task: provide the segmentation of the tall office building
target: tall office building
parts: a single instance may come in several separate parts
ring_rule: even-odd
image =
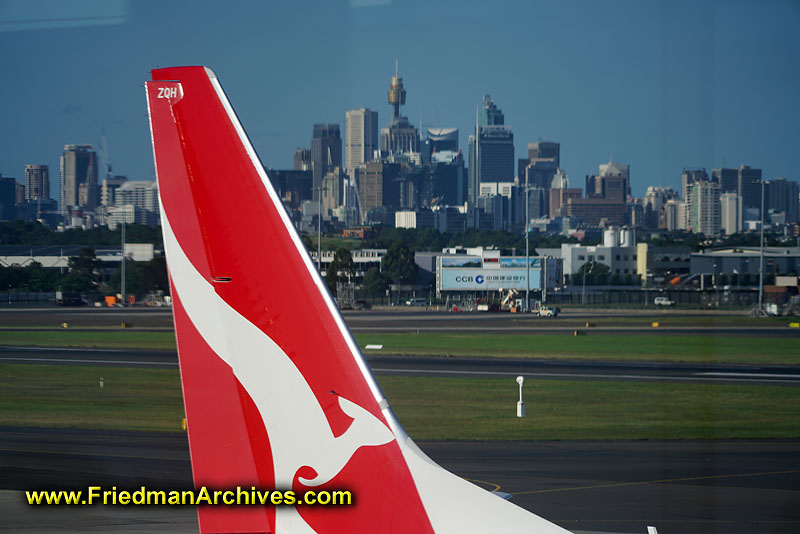
[[[659,215],[659,222],[658,227],[668,231],[672,231],[686,229],[685,202],[677,198],[672,198],[666,202],[661,213]]]
[[[481,109],[479,110],[478,119],[478,126],[500,126],[504,125],[504,115],[502,112],[491,99],[490,95],[484,95]]]
[[[26,164],[25,169],[25,200],[47,200],[50,196],[49,171],[49,165]]]
[[[345,140],[345,169],[350,170],[373,159],[374,151],[379,148],[378,139],[379,128],[378,121],[378,112],[363,108],[346,111]]]
[[[158,183],[154,180],[150,180],[134,181],[126,180],[115,190],[115,205],[119,206],[131,204],[149,212],[158,213],[159,209]]]
[[[3,177],[0,173],[0,221],[12,221],[16,220],[17,180],[12,177]]]
[[[118,176],[107,177],[102,180],[100,191],[100,204],[103,206],[112,206],[116,204],[116,191],[128,181],[126,176]]]
[[[685,202],[689,193],[689,189],[692,184],[696,182],[706,182],[710,180],[705,169],[694,169],[686,168],[682,171],[681,180],[681,196]]]
[[[514,180],[514,140],[512,131],[510,127],[505,126],[504,116],[502,112],[491,99],[490,95],[484,95],[482,105],[477,112],[475,133],[468,138],[468,151],[469,163],[468,182],[469,200],[474,203],[479,196],[481,182],[510,182]]]
[[[644,225],[649,228],[657,228],[662,217],[661,213],[665,205],[670,199],[677,198],[677,193],[670,187],[649,186],[646,191],[644,199]]]
[[[60,178],[61,182],[60,207],[62,216],[67,216],[72,208],[82,208],[90,211],[96,209],[98,198],[98,165],[97,156],[91,145],[71,145],[64,145],[64,151],[60,159]]]
[[[765,182],[765,208],[768,214],[771,211],[785,213],[785,223],[794,223],[800,220],[798,209],[798,183],[784,178],[779,178]]]
[[[739,193],[738,184],[738,169],[724,168],[712,169],[712,180],[720,184],[720,190],[722,194],[727,193]]]
[[[560,167],[560,143],[549,141],[540,141],[533,143],[528,143],[528,157],[529,161],[541,160],[545,159],[554,161],[556,167]]]
[[[342,147],[339,124],[314,124],[311,148],[311,159],[313,179],[313,200],[317,201],[323,177],[330,171],[336,167],[341,167],[342,163]]]
[[[390,125],[381,129],[380,144],[380,151],[386,154],[420,153],[420,145],[419,131],[410,123],[406,117],[400,115],[400,107],[405,104],[407,91],[404,89],[403,80],[399,75],[397,62],[395,76],[391,78],[390,88],[387,94],[389,103],[393,108],[393,116]]]
[[[434,154],[445,153],[452,153],[454,154],[459,152],[459,140],[457,128],[426,128],[426,139],[422,142],[421,149],[421,161],[426,164],[431,162]]]
[[[311,161],[311,150],[303,148],[296,148],[294,153],[293,160],[293,170],[298,171],[311,171],[312,166]]]
[[[737,170],[738,185],[738,189],[737,193],[742,197],[742,207],[744,214],[749,209],[756,209],[760,214],[761,198],[761,185],[762,173],[761,169],[755,169],[745,165],[741,165]]]
[[[742,214],[742,204],[741,197],[735,193],[729,192],[720,194],[720,208],[721,228],[722,234],[729,235],[741,232],[743,227]]]
[[[687,195],[685,200],[687,216],[687,228],[694,233],[701,233],[709,237],[719,235],[721,227],[720,206],[720,187],[718,183],[708,180],[696,180],[687,186]]]
[[[359,205],[363,221],[366,217],[370,210],[383,208],[384,202],[384,179],[388,177],[388,169],[391,164],[380,161],[372,161],[364,164],[358,174],[358,187]]]
[[[761,187],[760,182],[762,175],[761,169],[754,169],[745,165],[741,165],[738,169],[724,168],[716,169],[712,170],[712,180],[720,184],[721,193],[736,193],[741,197],[743,213],[747,213],[748,209],[757,213],[760,212],[761,198]]]

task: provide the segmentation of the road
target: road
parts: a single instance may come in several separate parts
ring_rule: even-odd
[[[616,362],[570,360],[425,357],[367,355],[367,360],[376,375],[474,377],[489,377],[502,378],[522,375],[528,378],[545,379],[660,381],[668,382],[740,383],[800,386],[800,368],[788,366],[721,365],[670,363]],[[50,364],[59,365],[86,365],[161,368],[177,368],[177,353],[173,351],[156,351],[132,349],[103,349],[8,347],[0,346],[0,363]]]
[[[796,533],[800,527],[800,441],[682,442],[422,442],[423,450],[444,467],[485,488],[513,493],[512,502],[572,530],[632,533],[645,533],[647,524],[658,526],[660,534],[757,533]],[[0,491],[0,532],[52,533],[57,532],[196,532],[196,521],[192,509],[137,509],[83,508],[31,509],[22,503],[22,490],[43,486],[79,488],[90,485],[136,488],[143,484],[153,487],[190,487],[191,474],[185,434],[0,428]]]

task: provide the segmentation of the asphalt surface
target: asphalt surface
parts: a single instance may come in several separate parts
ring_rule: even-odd
[[[657,525],[659,533],[691,533],[800,532],[800,441],[738,441],[726,442],[427,442],[420,446],[441,465],[487,489],[513,493],[512,501],[575,532],[645,533],[647,525]],[[196,517],[193,508],[31,508],[23,503],[21,490],[37,487],[78,487],[90,484],[136,487],[140,485],[189,487],[191,475],[185,434],[175,434],[0,428],[0,532],[52,533],[57,532],[197,533]],[[344,313],[353,331],[390,332],[423,331],[501,333],[556,333],[583,327],[593,321],[592,334],[755,335],[766,337],[797,336],[800,332],[768,321],[754,326],[742,324],[730,315],[667,310],[614,312],[570,311],[555,320],[499,314],[461,314],[404,311]],[[519,375],[540,379],[626,380],[753,383],[792,386],[800,385],[800,371],[790,366],[725,366],[577,361],[406,357],[368,354],[367,358],[376,374],[507,377]],[[77,329],[108,329],[124,322],[138,330],[172,330],[170,309],[44,309],[0,309],[0,325],[4,328],[58,329],[62,321]],[[111,365],[159,368],[177,368],[175,351],[0,347],[0,363]],[[649,318],[668,317],[671,325],[651,328]]]
[[[524,333],[563,333],[586,328],[586,322],[592,323],[591,332],[598,335],[644,334],[673,335],[764,335],[800,338],[800,328],[791,328],[768,320],[761,323],[744,323],[736,319],[744,316],[744,312],[705,312],[686,310],[641,309],[604,311],[592,310],[565,310],[558,318],[543,318],[505,313],[456,313],[419,311],[401,309],[397,311],[376,311],[344,312],[344,317],[352,331],[397,333],[412,332],[470,332],[515,334]],[[119,328],[123,322],[137,330],[173,330],[172,314],[170,308],[140,308],[126,309],[49,307],[45,308],[24,308],[0,308],[0,326],[7,330],[16,328],[50,330],[59,330],[64,322],[72,329]],[[651,320],[665,319],[669,321],[657,328],[652,327]]]
[[[487,377],[502,378],[522,375],[528,378],[545,379],[659,381],[679,382],[765,384],[800,386],[800,368],[789,366],[717,365],[667,363],[543,360],[539,359],[457,358],[437,357],[383,356],[368,355],[367,360],[376,375],[471,377]],[[47,348],[0,346],[0,363],[113,366],[159,368],[178,368],[177,353],[173,351],[158,351],[123,349]]]
[[[647,525],[657,526],[660,534],[759,533],[797,533],[800,527],[800,441],[690,442],[422,442],[421,448],[443,467],[487,489],[512,493],[511,501],[570,530],[630,533],[645,533]],[[192,508],[31,508],[23,503],[23,490],[43,487],[80,489],[88,485],[136,488],[140,486],[190,488],[191,474],[185,434],[0,428],[0,532],[143,532],[196,533],[196,520]]]

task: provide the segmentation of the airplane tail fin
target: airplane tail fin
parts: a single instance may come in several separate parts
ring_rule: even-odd
[[[146,89],[160,199],[161,219],[172,291],[175,324],[195,486],[306,490],[347,489],[353,493],[354,505],[342,507],[286,506],[208,506],[197,509],[201,533],[369,533],[561,532],[565,531],[447,472],[425,456],[402,429],[318,273],[214,73],[205,67],[178,67],[154,70]]]

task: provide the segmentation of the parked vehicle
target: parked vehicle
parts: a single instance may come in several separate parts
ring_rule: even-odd
[[[675,302],[666,297],[656,297],[654,300],[654,304],[658,306],[672,306],[676,303]]]
[[[550,308],[546,306],[541,306],[543,307],[538,308],[538,317],[555,317],[559,314],[560,310],[559,308]]]
[[[82,306],[88,304],[88,299],[84,296],[79,293],[74,292],[56,291],[56,304],[60,306]]]
[[[364,300],[356,300],[353,304],[353,309],[356,310],[364,310],[371,309],[371,305],[368,301]]]

